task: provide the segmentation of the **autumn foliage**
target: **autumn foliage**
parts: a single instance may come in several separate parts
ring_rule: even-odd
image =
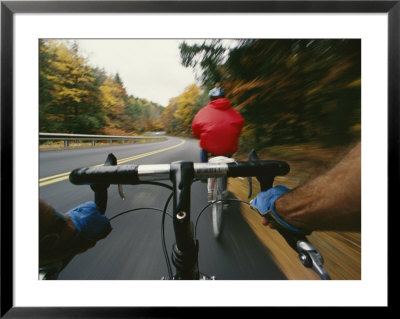
[[[345,144],[360,138],[361,128],[361,41],[356,39],[347,40],[343,39],[257,39],[232,41],[228,48],[221,39],[205,40],[202,44],[190,45],[184,42],[180,46],[182,64],[196,71],[203,90],[194,101],[195,108],[200,104],[205,105],[206,92],[217,82],[221,83],[233,105],[243,116],[246,121],[242,136],[242,148],[250,148],[289,143],[320,142],[326,145],[336,145]],[[179,119],[181,126],[186,124],[182,117],[176,116],[171,123],[176,123]],[[186,116],[192,119],[193,108],[191,103]],[[182,129],[185,133],[188,129],[185,125]],[[175,124],[170,126],[176,131]]]
[[[198,83],[182,88],[182,94],[171,98],[165,108],[155,103],[128,94],[119,74],[111,75],[101,69],[90,67],[85,59],[80,56],[77,45],[58,41],[40,40],[39,105],[40,132],[87,133],[119,135],[141,133],[146,131],[165,130],[168,134],[191,136],[191,123],[196,113],[209,102],[207,92],[219,81],[226,91],[226,96],[246,120],[241,139],[241,149],[256,148],[272,145],[318,142],[327,145],[343,145],[361,137],[361,39],[253,39],[231,40],[229,46],[223,39],[213,39],[194,44],[182,42],[180,46],[181,63],[196,73]]]
[[[79,53],[79,47],[75,44],[69,44],[59,41],[39,40],[39,132],[64,133],[122,135],[141,133],[148,131],[156,131],[162,129],[158,119],[163,108],[159,105],[127,94],[122,81],[118,74],[110,75],[103,70],[91,67]]]
[[[191,124],[195,115],[199,109],[207,104],[208,98],[202,94],[202,91],[195,83],[185,88],[182,94],[169,100],[169,103],[162,113],[160,119],[165,131],[169,134],[191,136]]]

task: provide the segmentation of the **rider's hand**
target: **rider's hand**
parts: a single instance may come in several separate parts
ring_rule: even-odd
[[[269,210],[274,210],[274,205],[276,200],[282,196],[284,194],[290,190],[290,189],[283,185],[278,185],[266,191],[264,191],[258,194],[251,202],[252,206],[256,207],[262,214],[266,214]]]
[[[55,263],[70,258],[95,246],[97,241],[107,236],[111,232],[111,227],[108,218],[101,214],[98,210],[95,202],[87,202],[72,209],[66,214],[62,214],[58,212],[44,201],[40,200],[39,211],[40,215],[39,222],[39,265],[43,266]]]
[[[94,202],[87,202],[74,208],[67,213],[74,225],[77,231],[77,234],[82,236],[89,240],[93,241],[97,241],[106,237],[111,231],[111,226],[109,220],[105,215],[101,214]]]
[[[258,211],[264,216],[261,224],[270,226],[272,228],[276,228],[280,227],[286,230],[294,232],[305,233],[305,231],[297,228],[287,223],[276,213],[275,208],[275,201],[286,193],[291,190],[289,188],[283,185],[278,185],[266,191],[260,193],[251,201],[251,205],[258,209]]]

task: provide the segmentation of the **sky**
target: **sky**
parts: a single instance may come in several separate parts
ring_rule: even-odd
[[[164,106],[168,105],[169,99],[177,96],[183,93],[185,88],[191,84],[196,83],[194,70],[190,68],[186,68],[181,65],[178,45],[183,40],[167,39],[154,40],[150,39],[90,39],[84,40],[75,40],[78,44],[82,56],[86,57],[89,65],[98,67],[104,69],[108,75],[112,75],[119,74],[121,79],[128,94],[137,97],[146,99]]]

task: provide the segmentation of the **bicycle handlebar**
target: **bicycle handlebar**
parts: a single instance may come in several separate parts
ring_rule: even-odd
[[[177,269],[176,278],[185,279],[198,279],[199,273],[196,267],[198,244],[193,237],[190,226],[190,187],[193,180],[217,177],[256,177],[263,192],[272,186],[275,177],[286,175],[291,169],[286,162],[270,160],[259,160],[256,152],[252,151],[247,162],[213,163],[195,163],[187,161],[177,161],[170,164],[116,165],[116,158],[110,153],[104,166],[100,167],[75,168],[70,174],[69,179],[74,185],[90,185],[95,192],[96,203],[100,205],[103,214],[107,204],[107,189],[110,184],[123,185],[135,185],[164,180],[169,180],[173,182],[174,225],[176,242],[172,256],[172,260]],[[323,268],[320,254],[306,239],[304,235],[293,234],[278,228],[278,230],[292,248],[297,251],[302,262],[307,267],[311,267],[320,274],[322,279],[329,279],[328,275]],[[300,247],[302,243],[307,249]]]
[[[97,194],[98,189],[105,190],[111,184],[120,184],[135,185],[164,180],[170,180],[173,184],[173,222],[175,237],[172,260],[177,272],[174,278],[181,279],[199,279],[199,272],[197,262],[198,242],[193,236],[190,217],[190,193],[191,185],[194,180],[215,177],[236,177],[267,176],[272,179],[276,176],[287,174],[290,169],[287,163],[279,161],[258,161],[223,163],[195,163],[187,161],[176,161],[170,164],[142,165],[111,165],[107,165],[100,167],[79,168],[72,171],[69,177],[72,184],[79,185],[90,185],[95,192],[95,197],[99,198],[104,192]]]
[[[119,184],[134,185],[149,181],[170,180],[171,164],[157,164],[151,165],[147,164],[145,165],[121,165],[83,168],[79,168],[72,171],[69,177],[71,183],[76,185],[115,184]],[[280,161],[264,160],[255,162],[212,163],[193,163],[194,178],[205,178],[226,176],[227,177],[275,176],[281,176],[287,174],[290,169],[288,164]]]

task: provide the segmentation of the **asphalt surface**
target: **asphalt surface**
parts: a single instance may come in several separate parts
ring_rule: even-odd
[[[161,212],[147,209],[125,214],[111,221],[113,230],[108,237],[98,242],[95,247],[75,257],[60,274],[59,280],[158,280],[167,275],[167,268],[162,249],[161,232]],[[67,173],[75,168],[103,164],[107,156],[111,151],[119,160],[134,157],[128,164],[168,164],[174,161],[181,160],[200,162],[200,149],[196,140],[169,137],[167,141],[153,143],[39,152],[40,197],[60,211],[65,212],[83,202],[93,200],[93,193],[88,186],[75,186],[69,182]],[[197,234],[200,246],[199,255],[199,270],[208,275],[213,275],[220,280],[281,280],[286,278],[273,261],[267,248],[260,242],[241,215],[239,204],[233,203],[225,214],[221,238],[217,241],[212,235],[211,208],[204,212],[199,219]],[[108,208],[106,214],[109,218],[129,209],[146,207],[162,209],[171,190],[153,185],[139,185],[135,186],[124,186],[125,200],[120,199],[116,186],[110,186]],[[192,187],[192,220],[196,220],[197,215],[207,203],[206,183],[195,182]],[[165,223],[166,246],[170,256],[174,238],[172,220],[167,217]]]

